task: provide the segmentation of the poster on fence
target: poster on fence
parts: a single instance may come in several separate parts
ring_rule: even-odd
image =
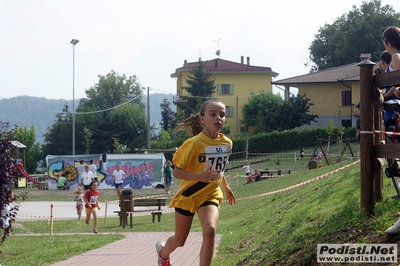
[[[112,177],[113,172],[116,168],[116,164],[120,164],[120,168],[124,171],[125,175],[122,186],[124,188],[142,189],[151,188],[156,183],[161,183],[162,179],[163,167],[165,163],[165,158],[163,153],[159,153],[155,154],[107,154],[107,161],[105,169],[106,173],[104,184],[102,186],[114,187],[114,181]]]
[[[89,155],[47,155],[46,160],[47,170],[49,179],[48,180],[48,190],[58,190],[57,185],[59,177],[63,175],[67,178],[67,182],[66,187],[69,189],[74,189],[78,187],[79,183],[79,178],[77,169],[83,160],[83,165],[89,164],[90,160],[93,160],[93,164],[96,166],[97,170],[96,172],[98,181],[101,183],[105,180],[105,172],[104,165],[102,159],[101,154],[91,154]]]
[[[154,185],[162,182],[163,167],[165,163],[165,158],[163,153],[156,154],[106,154],[107,162],[103,163],[101,154],[81,155],[50,155],[46,156],[46,160],[49,180],[48,187],[51,190],[57,190],[59,177],[63,175],[67,178],[67,188],[71,190],[78,187],[79,181],[77,168],[83,161],[83,165],[88,165],[91,159],[98,170],[96,172],[99,185],[98,189],[113,189],[115,185],[112,175],[118,163],[125,174],[125,178],[122,185],[123,188],[132,189],[143,189],[150,188]]]

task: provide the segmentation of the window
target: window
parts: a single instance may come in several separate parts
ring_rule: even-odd
[[[234,94],[234,85],[232,84],[218,84],[217,87],[217,92],[219,95],[223,95],[223,94],[227,95],[231,95]]]
[[[348,128],[352,127],[351,119],[343,119],[341,122],[342,126],[346,128]]]
[[[348,106],[352,104],[352,99],[351,90],[342,90],[341,93],[341,105],[344,106]]]
[[[234,115],[234,106],[226,106],[226,117],[233,117]]]

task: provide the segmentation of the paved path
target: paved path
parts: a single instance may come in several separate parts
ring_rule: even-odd
[[[159,241],[165,241],[174,232],[149,232],[145,233],[121,233],[125,238],[100,248],[73,257],[67,260],[52,265],[55,266],[94,265],[98,266],[103,265],[129,265],[152,266],[157,265],[157,256],[155,248],[155,244]],[[60,219],[76,219],[76,215],[75,202],[22,202],[18,214],[16,221],[47,220],[50,218],[51,204],[53,204],[53,216],[55,220]],[[171,264],[175,266],[195,266],[199,265],[199,254],[202,241],[202,237],[201,233],[193,232],[189,236],[184,247],[179,248],[171,254]],[[112,203],[108,205],[107,217],[116,217],[113,211],[119,209],[118,203]],[[105,213],[104,203],[100,203],[102,208],[98,217],[104,217]],[[216,249],[220,242],[221,236],[217,234],[216,241]],[[102,233],[97,236],[101,237]]]
[[[125,233],[126,238],[115,242],[98,249],[93,250],[73,257],[67,260],[52,265],[54,266],[95,265],[127,265],[150,266],[157,265],[157,256],[155,248],[156,242],[167,239],[172,233],[170,232],[153,232],[149,233]],[[185,246],[177,249],[171,254],[171,264],[174,266],[199,266],[199,255],[202,239],[201,233],[190,233]],[[217,235],[216,242],[216,246],[218,246],[220,241],[220,235]],[[102,237],[100,233],[98,237]]]

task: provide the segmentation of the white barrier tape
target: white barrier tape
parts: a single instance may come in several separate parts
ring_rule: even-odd
[[[360,131],[361,134],[372,134],[373,136],[374,132],[375,131]]]
[[[400,132],[383,131],[378,130],[374,130],[375,133],[379,133],[385,135],[393,135],[400,136]]]
[[[137,213],[135,214],[142,213],[150,213],[148,214],[155,213],[160,213],[176,211],[173,209],[166,209],[164,210],[160,210],[144,211],[139,211],[129,212],[125,212],[125,213],[129,214],[133,214]]]
[[[243,198],[237,199],[236,200],[236,201],[241,200],[255,198],[259,197],[266,196],[283,192],[306,185],[313,182],[321,179],[338,172],[356,164],[360,162],[360,160],[357,160],[357,161],[347,165],[335,170],[328,173],[314,178],[295,185],[285,188],[269,192],[262,194],[257,195]]]
[[[29,215],[23,215],[17,214],[17,217],[25,217],[39,219],[50,219],[50,216],[45,216]]]
[[[172,194],[162,194],[149,196],[136,198],[133,198],[133,200],[141,199],[156,198],[163,198],[167,199],[168,198],[172,198],[175,193],[170,193]],[[112,201],[108,201],[108,203],[118,203],[121,201],[119,200],[116,200]],[[128,200],[123,200],[126,201],[130,201]]]

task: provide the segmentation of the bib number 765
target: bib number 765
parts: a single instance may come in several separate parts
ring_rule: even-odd
[[[224,172],[226,165],[227,156],[223,156],[225,157],[217,157],[209,158],[210,164],[212,165],[212,169],[221,170],[219,171]]]

